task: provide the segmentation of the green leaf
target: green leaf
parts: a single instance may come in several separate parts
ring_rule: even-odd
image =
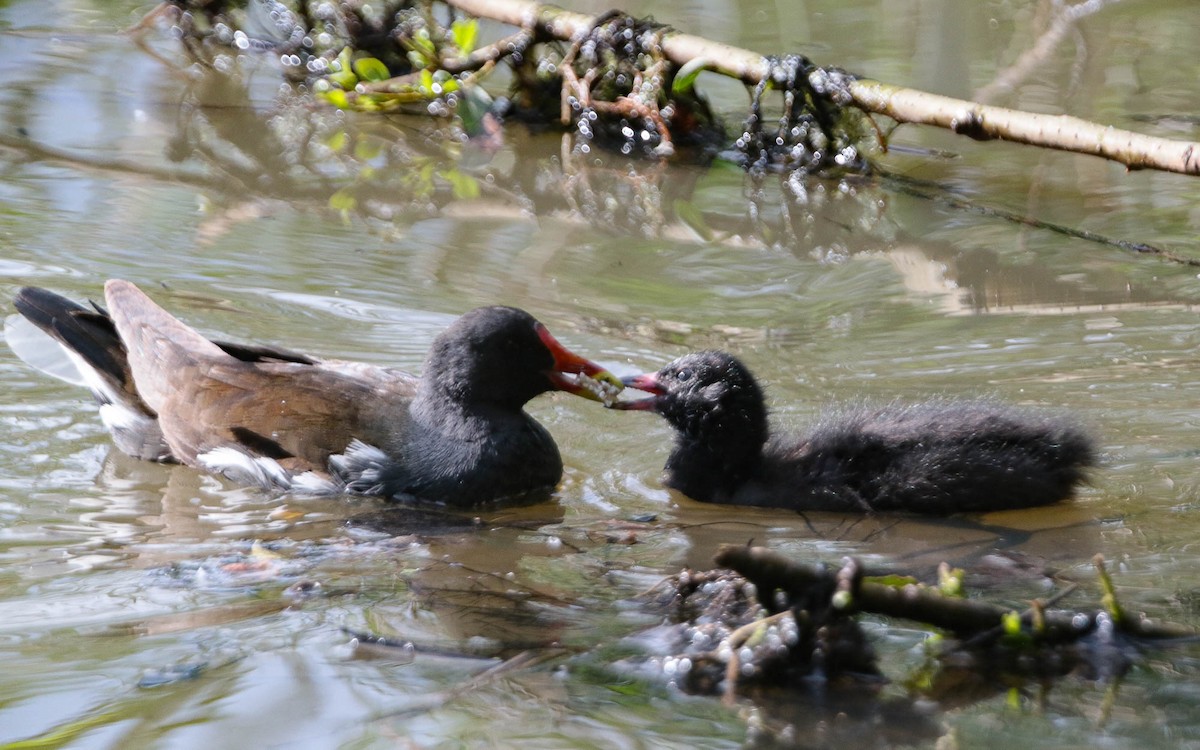
[[[474,50],[478,33],[478,20],[473,18],[471,19],[459,19],[454,22],[451,27],[451,34],[454,42],[464,56],[468,55]]]
[[[947,564],[943,562],[938,569],[938,586],[939,590],[943,595],[957,598],[961,598],[965,597],[965,591],[964,582],[965,573],[962,569],[952,568]]]
[[[337,191],[330,196],[329,203],[330,207],[339,213],[344,224],[350,224],[350,215],[357,205],[357,201],[354,195],[346,188]]]
[[[455,197],[459,199],[474,199],[479,197],[481,193],[481,189],[477,180],[470,176],[462,173],[457,170],[448,170],[441,175],[450,182]]]
[[[427,69],[421,71],[420,78],[420,90],[429,97],[435,96],[433,89],[434,82],[432,72]]]
[[[437,55],[437,50],[431,38],[427,28],[421,27],[410,39],[410,43],[414,49],[422,53],[429,59],[436,59]]]
[[[1019,614],[1013,610],[1002,615],[1001,620],[1002,625],[1005,635],[1010,636],[1017,636],[1021,634],[1021,618]]]
[[[679,96],[689,94],[692,90],[698,75],[709,67],[710,61],[702,57],[690,60],[678,69],[672,83],[672,95]]]
[[[357,76],[351,70],[344,70],[342,71],[334,72],[327,75],[327,79],[345,91],[353,90],[358,82]]]
[[[329,81],[345,90],[352,90],[358,82],[357,76],[352,71],[352,54],[350,48],[346,47],[341,51],[336,59],[330,65],[330,72],[324,77]]]
[[[341,51],[336,59],[330,64],[330,72],[324,78],[345,90],[352,90],[358,82],[357,76],[352,71],[352,54],[350,48],[346,47]]]
[[[354,61],[353,68],[359,79],[367,81],[382,81],[391,77],[390,71],[381,61],[373,57],[363,57]]]
[[[918,584],[918,580],[914,577],[895,574],[890,575],[876,576],[868,576],[864,577],[864,581],[894,588],[902,588],[906,586]]]
[[[417,50],[410,50],[407,54],[407,58],[414,69],[425,69],[431,66],[430,59]]]
[[[1093,559],[1093,564],[1097,571],[1102,591],[1102,604],[1115,622],[1120,623],[1123,618],[1123,611],[1116,594],[1115,586],[1105,566],[1103,555],[1097,554]]]
[[[351,107],[345,91],[341,89],[331,89],[324,92],[319,92],[318,96],[339,109],[347,109]]]
[[[347,189],[343,188],[330,195],[329,204],[332,209],[343,212],[352,210],[356,207],[357,201],[353,194]]]

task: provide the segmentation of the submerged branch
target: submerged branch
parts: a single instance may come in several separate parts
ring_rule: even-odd
[[[898,587],[860,580],[852,594],[852,610],[917,621],[967,637],[991,631],[1002,632],[1011,609],[985,602],[944,596],[937,591],[913,585]],[[819,565],[807,565],[795,562],[764,547],[725,546],[715,555],[717,564],[734,570],[755,582],[760,589],[778,589],[786,592],[815,587],[831,587],[837,583],[838,571]],[[1116,629],[1128,635],[1151,640],[1194,638],[1199,634],[1192,629],[1171,623],[1161,623],[1125,614],[1111,614],[1121,610],[1108,606],[1105,612],[1085,612],[1061,610],[1037,611],[1038,628],[1029,634],[1041,643],[1056,643],[1077,640],[1093,630],[1103,616],[1111,616]],[[1034,619],[1031,612],[1021,619],[1028,626]]]
[[[1068,237],[1119,249],[1134,254],[1152,256],[1168,262],[1188,266],[1200,267],[1200,259],[1187,256],[1163,247],[1139,241],[1119,239],[1088,230],[1050,222],[1028,215],[998,207],[983,205],[965,198],[954,196],[950,189],[932,185],[923,185],[917,181],[899,174],[886,174],[886,179],[896,190],[915,197],[984,216],[995,218],[1012,223],[1052,232]]]

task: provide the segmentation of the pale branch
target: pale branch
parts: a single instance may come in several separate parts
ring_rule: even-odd
[[[981,140],[997,139],[1098,156],[1121,163],[1131,169],[1150,168],[1187,174],[1200,174],[1200,143],[1178,141],[1135,133],[1065,115],[1046,115],[965,101],[863,79],[851,85],[855,104],[873,113],[886,115],[898,121],[935,125]]]
[[[588,33],[594,27],[595,17],[527,0],[445,0],[446,4],[467,14],[525,28],[533,28],[552,38],[570,42],[575,36]],[[769,62],[762,56],[733,46],[678,32],[673,31],[663,35],[662,46],[665,57],[679,67],[698,60],[704,61],[707,69],[742,81],[750,85],[757,85],[769,72]]]
[[[533,34],[524,28],[512,35],[486,46],[473,50],[466,58],[443,58],[440,62],[440,68],[455,74],[470,71],[477,71],[491,64],[516,51],[524,51],[533,41]]]
[[[1200,144],[1140,134],[1063,115],[1040,114],[972,102],[860,78],[849,82],[850,104],[869,113],[884,115],[900,123],[934,125],[980,140],[1002,140],[1107,158],[1131,169],[1149,168],[1195,175],[1200,174]],[[468,14],[530,29],[554,39],[567,41],[592,29],[593,17],[526,0],[444,0],[446,4]],[[754,52],[671,30],[661,37],[664,56],[677,66],[702,64],[706,69],[758,86],[771,72],[770,60]],[[810,83],[821,91],[823,72],[818,66],[810,75]]]

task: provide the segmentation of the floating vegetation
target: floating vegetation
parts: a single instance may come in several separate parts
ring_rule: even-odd
[[[695,84],[712,62],[702,56],[680,65],[665,52],[663,39],[672,30],[661,24],[614,11],[595,17],[589,27],[564,41],[530,28],[481,46],[477,19],[456,17],[445,23],[446,11],[432,2],[293,0],[169,0],[147,15],[141,27],[169,17],[173,32],[198,60],[209,60],[213,50],[277,55],[284,75],[307,86],[317,100],[342,109],[369,112],[402,112],[454,119],[468,137],[497,137],[499,118],[506,115],[540,127],[562,127],[573,134],[576,151],[585,155],[597,146],[627,155],[659,160],[683,154],[700,161],[724,153],[747,169],[801,170],[807,172],[860,171],[866,168],[857,140],[867,131],[856,124],[864,117],[848,105],[845,83],[852,78],[842,71],[821,69],[799,55],[774,61],[770,75],[755,89],[751,111],[740,138],[731,146],[725,128]],[[770,89],[784,92],[778,129],[766,128],[764,93]],[[511,82],[508,97],[496,97],[483,86],[503,68]]]
[[[1198,633],[1184,626],[1150,621],[1122,608],[1100,557],[1095,560],[1102,594],[1101,608],[1077,610],[1051,608],[1077,588],[1073,585],[1048,600],[1034,600],[1024,612],[964,596],[962,571],[941,566],[936,584],[924,585],[907,576],[870,577],[856,560],[847,559],[841,567],[799,563],[764,547],[726,546],[715,557],[719,570],[681,572],[650,592],[666,622],[639,639],[648,654],[625,661],[631,671],[659,679],[684,692],[722,697],[727,706],[749,704],[763,709],[750,717],[751,740],[769,743],[830,732],[821,746],[833,738],[884,746],[938,736],[933,709],[954,709],[1000,693],[1019,700],[1023,688],[1046,690],[1056,678],[1074,674],[1115,687],[1147,646],[1195,643]],[[863,614],[905,619],[930,630],[924,644],[925,659],[885,692],[889,682],[860,619]],[[882,733],[850,737],[837,732],[872,725]],[[838,725],[837,715],[855,714],[857,723]]]
[[[755,89],[750,112],[744,131],[735,144],[743,166],[752,171],[766,170],[819,172],[834,168],[865,170],[858,144],[863,141],[862,115],[856,110],[844,109],[852,100],[847,86],[853,77],[842,70],[818,68],[805,56],[791,55],[783,58],[769,58],[770,72]],[[769,117],[764,111],[763,95],[772,87],[783,92],[783,108],[774,131],[766,127]]]

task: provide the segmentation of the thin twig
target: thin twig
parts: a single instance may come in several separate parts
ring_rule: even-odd
[[[740,671],[740,660],[737,652],[746,641],[764,629],[782,620],[793,616],[789,609],[770,616],[747,623],[732,631],[725,640],[725,644],[731,650],[726,666],[724,690],[722,701],[726,706],[731,706],[735,703],[738,678]]]

